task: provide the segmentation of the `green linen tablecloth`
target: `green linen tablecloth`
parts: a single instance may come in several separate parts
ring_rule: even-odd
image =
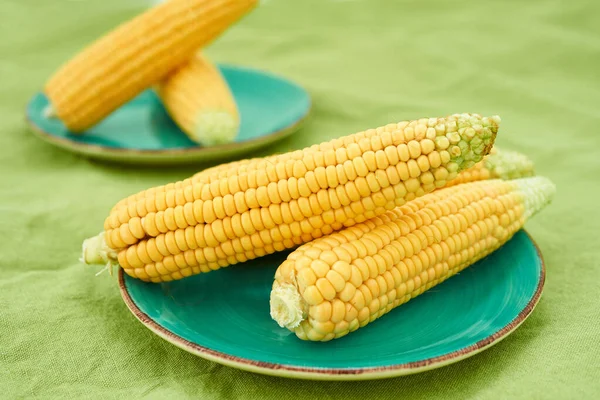
[[[459,112],[497,113],[504,119],[497,143],[529,154],[536,164],[538,173],[553,178],[559,191],[553,204],[526,226],[546,256],[547,280],[544,295],[534,314],[515,333],[491,349],[457,364],[414,376],[367,382],[312,382],[270,377],[232,369],[195,357],[158,338],[133,318],[120,298],[115,280],[105,274],[95,279],[93,268],[84,268],[78,261],[81,240],[99,231],[111,205],[132,192],[187,177],[204,166],[153,169],[102,164],[51,147],[31,135],[24,121],[24,105],[59,64],[98,36],[147,7],[149,0],[58,1],[50,0],[0,0],[0,398],[213,398],[217,399],[252,398],[390,399],[453,398],[591,399],[600,397],[600,215],[597,204],[600,193],[600,54],[599,3],[591,1],[519,1],[269,0],[218,40],[208,51],[214,60],[261,68],[288,76],[308,88],[314,100],[313,119],[301,132],[257,155],[288,150],[397,120]]]

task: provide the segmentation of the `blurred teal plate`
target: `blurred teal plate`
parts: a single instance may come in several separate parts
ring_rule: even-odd
[[[233,367],[265,374],[299,378],[330,380],[352,380],[384,378],[415,373],[439,367],[467,358],[495,344],[512,332],[529,316],[539,299],[543,288],[545,272],[541,254],[527,233],[520,231],[503,247],[478,263],[368,325],[342,338],[328,342],[305,342],[276,324],[269,316],[269,294],[275,270],[289,253],[279,253],[213,272],[163,284],[144,283],[120,272],[121,293],[128,307],[142,323],[159,336],[185,350],[204,358]]]
[[[234,143],[219,146],[203,147],[191,141],[172,121],[153,90],[147,90],[120,108],[100,123],[81,135],[71,134],[59,119],[44,117],[44,110],[48,103],[47,97],[42,93],[36,94],[27,105],[27,119],[34,132],[45,141],[62,148],[94,158],[118,162],[160,165],[210,161],[234,157],[272,143],[296,131],[308,115],[311,105],[310,97],[302,87],[284,78],[261,71],[234,66],[221,65],[219,67],[231,89],[239,109],[241,120],[240,130]]]

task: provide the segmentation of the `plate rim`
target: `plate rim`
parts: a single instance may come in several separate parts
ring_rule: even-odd
[[[87,156],[103,159],[117,159],[124,162],[132,161],[125,157],[131,157],[136,161],[167,162],[171,164],[175,164],[206,156],[210,157],[198,161],[207,161],[220,158],[210,156],[215,152],[224,156],[252,150],[261,146],[273,143],[289,135],[297,130],[307,121],[314,107],[309,91],[295,81],[284,76],[260,69],[225,63],[216,63],[219,68],[226,68],[258,74],[284,81],[302,90],[307,95],[308,103],[305,113],[292,123],[282,128],[256,138],[242,141],[206,147],[200,146],[194,147],[167,149],[140,149],[104,146],[96,144],[81,143],[51,134],[34,122],[29,111],[29,106],[35,97],[45,95],[42,89],[30,97],[25,106],[25,122],[36,136],[46,142],[59,148]]]
[[[539,258],[541,267],[537,285],[532,297],[515,318],[501,329],[471,345],[449,353],[419,361],[376,367],[354,368],[324,368],[304,367],[253,360],[224,353],[189,341],[163,327],[141,310],[130,296],[125,283],[123,270],[119,267],[118,278],[119,290],[126,305],[130,311],[144,326],[163,339],[185,351],[205,359],[227,366],[247,371],[273,376],[302,379],[347,381],[358,380],[380,379],[408,375],[426,371],[452,364],[477,354],[498,343],[517,329],[531,314],[539,302],[544,288],[546,273],[545,261],[539,247],[531,235],[524,228],[523,230],[533,245]]]

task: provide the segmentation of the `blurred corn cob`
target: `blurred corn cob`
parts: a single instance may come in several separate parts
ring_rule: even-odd
[[[177,124],[188,136],[192,140],[205,146],[228,143],[233,141],[238,132],[240,120],[235,101],[227,83],[216,67],[202,55],[198,54],[190,60],[173,71],[158,86],[157,91],[170,115]]]
[[[80,132],[92,126],[145,89],[165,78],[171,71],[191,58],[197,50],[214,39],[253,7],[258,0],[170,0],[148,10],[130,21],[125,23],[81,52],[61,68],[46,84],[45,92],[51,102],[46,115],[57,116],[72,132]]]

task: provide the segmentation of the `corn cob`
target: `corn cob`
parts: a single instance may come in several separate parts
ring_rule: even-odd
[[[498,128],[499,118],[467,114],[402,122],[362,132],[289,153],[228,164],[201,173],[184,181],[148,190],[129,197],[118,203],[105,221],[104,232],[84,242],[83,260],[88,263],[117,263],[131,276],[154,282],[168,281],[226,266],[292,247],[376,216],[445,185],[463,169],[471,167],[490,151]]]
[[[469,182],[481,180],[496,179],[502,179],[507,180],[528,177],[534,175],[534,166],[532,161],[526,156],[520,153],[512,151],[498,149],[495,145],[486,157],[481,161],[475,164],[473,167],[461,172],[457,177],[446,185],[446,187]]]
[[[497,146],[492,146],[488,155],[484,157],[482,161],[476,163],[471,167],[460,172],[457,177],[448,182],[445,187],[473,181],[492,179],[515,179],[534,175],[533,162],[524,155],[520,153],[504,150],[498,150]],[[161,192],[167,190],[178,189],[192,183],[210,183],[224,176],[227,176],[226,171],[236,168],[246,168],[247,165],[255,164],[261,160],[267,163],[277,161],[277,155],[262,158],[248,159],[235,161],[219,165],[202,171],[195,174],[192,178],[169,185],[156,187],[151,190],[154,192]],[[111,210],[111,213],[124,205],[128,206],[133,202],[137,201],[146,197],[150,193],[147,191],[143,191],[119,201]],[[503,170],[508,172],[500,172],[496,166],[501,166]],[[493,162],[485,163],[486,160],[491,158]]]
[[[494,180],[474,182],[439,190],[415,200],[373,219],[298,247],[277,269],[271,295],[271,316],[281,326],[293,331],[301,340],[325,341],[341,337],[369,323],[464,269],[498,248],[512,237],[530,217],[551,201],[555,188],[547,178],[534,177],[510,181]]]
[[[158,86],[157,91],[170,115],[180,128],[194,141],[203,145],[208,146],[232,142],[237,134],[239,126],[239,116],[236,104],[228,85],[216,67],[202,55],[198,54],[189,61],[178,68],[167,76]]]
[[[258,0],[170,0],[149,10],[119,27],[87,48],[62,67],[46,84],[45,91],[51,103],[47,111],[48,116],[58,116],[71,131],[80,132],[94,125],[120,106],[134,97],[143,90],[165,78],[169,73],[192,57],[196,51],[214,39],[255,5]]]

